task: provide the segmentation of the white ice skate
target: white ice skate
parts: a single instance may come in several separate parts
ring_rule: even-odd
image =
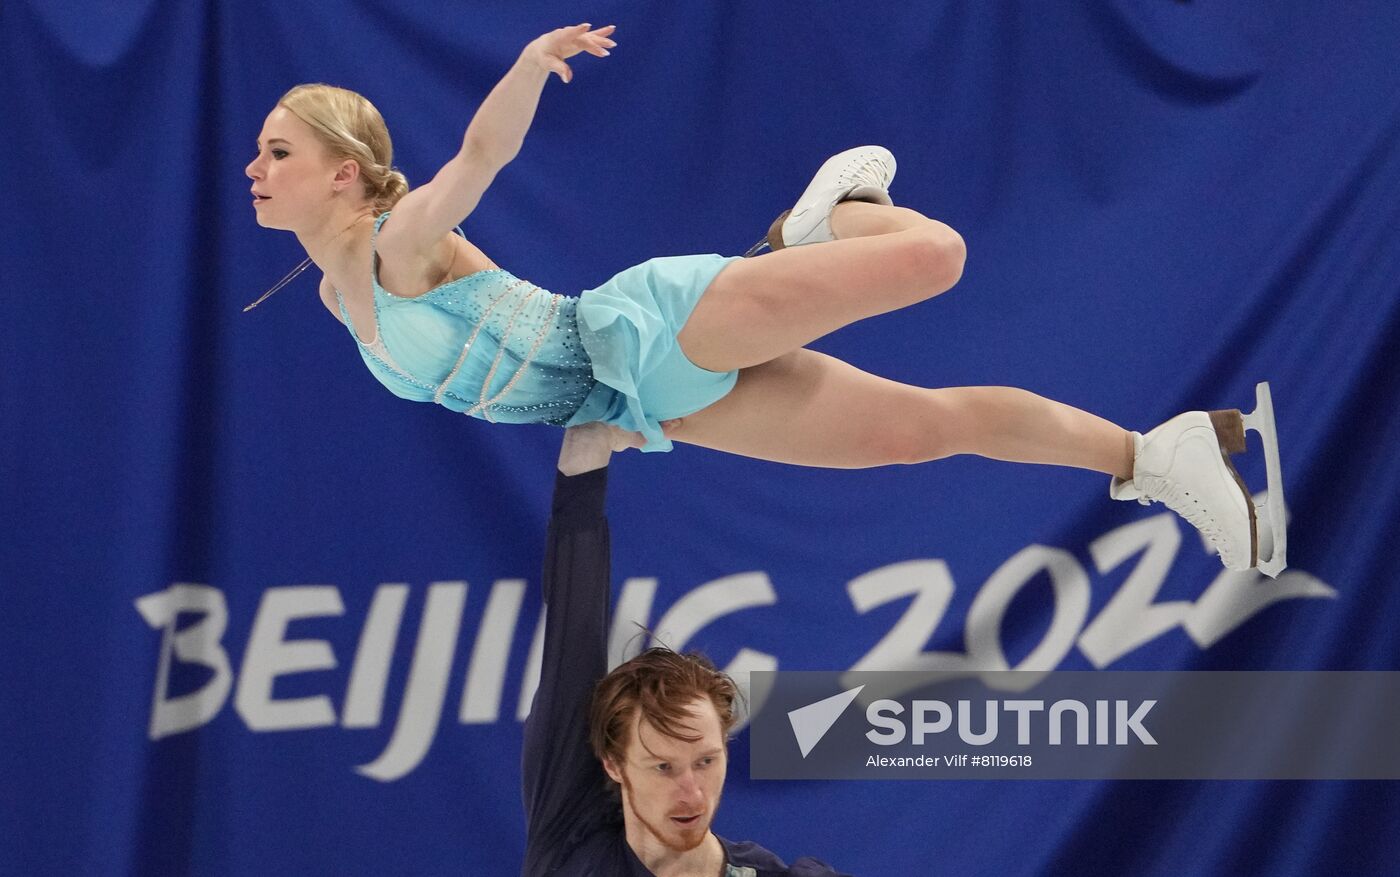
[[[1113,499],[1163,502],[1197,527],[1218,552],[1228,570],[1256,568],[1274,578],[1286,567],[1286,528],[1282,481],[1272,403],[1268,383],[1257,384],[1255,412],[1245,416],[1237,409],[1209,412],[1197,411],[1180,414],[1146,434],[1132,433],[1135,446],[1134,474],[1131,481],[1114,478],[1109,491]],[[1268,484],[1268,501],[1263,504],[1264,520],[1228,455],[1245,452],[1245,429],[1256,431],[1263,441]],[[1270,557],[1259,558],[1259,526],[1268,527]]]
[[[891,152],[880,146],[873,145],[853,148],[834,155],[823,164],[791,210],[785,211],[772,224],[765,238],[759,241],[745,253],[746,257],[758,254],[766,247],[776,250],[786,247],[834,240],[830,226],[830,215],[836,204],[846,200],[857,200],[893,206],[887,190],[896,173],[896,162]]]

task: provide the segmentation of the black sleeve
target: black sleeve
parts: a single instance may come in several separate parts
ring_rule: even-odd
[[[557,475],[549,525],[542,581],[546,615],[540,680],[525,727],[522,760],[523,801],[528,825],[524,874],[546,874],[593,823],[602,823],[610,805],[604,772],[589,747],[588,712],[593,686],[607,671],[607,637],[611,581],[609,530],[604,512],[607,467],[574,476]]]

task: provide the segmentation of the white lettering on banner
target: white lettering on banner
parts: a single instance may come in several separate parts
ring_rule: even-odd
[[[1050,671],[1057,667],[1071,649],[1087,615],[1090,601],[1090,588],[1087,574],[1071,553],[1061,549],[1032,544],[1017,553],[994,572],[977,594],[968,613],[966,636],[970,661],[980,670]],[[1043,570],[1049,573],[1053,588],[1054,600],[1051,623],[1041,642],[1014,668],[1009,665],[1001,643],[1000,632],[1006,611],[1014,597]]]
[[[851,668],[851,672],[876,669],[922,671],[926,677],[913,676],[885,693],[899,694],[922,687],[927,677],[954,678],[1001,670],[1040,671],[1040,676],[1028,675],[1013,679],[986,676],[987,684],[1000,688],[1029,687],[1057,666],[1072,647],[1089,607],[1089,577],[1068,551],[1032,544],[1006,561],[988,579],[969,607],[965,628],[968,654],[922,651],[947,608],[955,587],[945,561],[913,561],[894,564],[852,580],[848,587],[853,605],[861,613],[913,592],[917,596],[891,631]],[[1000,640],[1001,626],[1011,600],[1042,570],[1049,572],[1055,599],[1050,628],[1035,649],[1014,667],[1010,667]],[[847,676],[842,685],[854,685],[855,676]]]
[[[342,615],[344,610],[339,592],[334,586],[317,585],[269,588],[264,593],[245,652],[235,697],[235,707],[250,729],[267,731],[312,728],[335,724],[335,714],[328,697],[321,695],[293,699],[273,700],[272,689],[277,676],[317,670],[334,669],[337,665],[330,644],[322,640],[284,640],[287,624],[294,619]]]
[[[611,669],[642,652],[646,641],[645,630],[649,620],[657,586],[656,578],[629,578],[624,582],[620,596],[614,608],[608,647],[608,665]],[[536,625],[535,632],[526,665],[516,716],[522,722],[528,717],[540,675],[544,633],[545,610],[542,606]]]
[[[207,722],[222,709],[232,685],[232,674],[229,659],[220,642],[227,626],[227,604],[223,593],[215,588],[200,584],[175,583],[163,591],[143,596],[135,601],[137,610],[151,627],[163,630],[148,737],[153,740],[199,727]],[[197,691],[168,699],[168,683],[172,660],[177,657],[183,663],[200,665],[213,670],[215,676]],[[176,633],[175,628],[178,615],[183,613],[203,613],[203,621]]]
[[[492,723],[498,720],[507,661],[527,583],[522,579],[499,580],[492,589],[471,656],[459,713],[459,721],[464,724]]]
[[[854,607],[859,615],[906,596],[914,598],[905,612],[885,636],[850,668],[853,672],[875,669],[939,672],[968,670],[969,666],[966,655],[947,652],[925,652],[924,648],[944,615],[955,589],[952,576],[943,560],[914,560],[889,565],[857,577],[848,583],[847,590]]]
[[[912,597],[897,622],[850,670],[913,670],[948,678],[1008,669],[1037,672],[1013,683],[983,675],[988,685],[1025,688],[1061,664],[1076,643],[1093,666],[1100,669],[1179,626],[1204,650],[1271,604],[1295,598],[1335,598],[1335,590],[1307,573],[1291,568],[1272,581],[1256,571],[1220,572],[1196,601],[1155,602],[1183,542],[1176,517],[1165,512],[1117,528],[1088,544],[1096,574],[1105,577],[1137,557],[1118,592],[1090,619],[1090,574],[1068,550],[1041,545],[1028,545],[1001,564],[974,595],[964,624],[965,652],[928,650],[957,588],[944,559],[909,560],[881,567],[851,579],[846,590],[857,614]],[[209,585],[177,583],[134,602],[149,627],[162,631],[148,733],[152,741],[203,726],[220,713],[236,683],[235,709],[251,731],[285,731],[334,725],[337,717],[329,695],[276,699],[271,696],[277,677],[335,669],[338,665],[329,641],[288,637],[288,624],[299,619],[332,619],[346,614],[339,589],[328,585],[278,586],[265,590],[251,625],[236,681],[222,640],[230,619],[224,594]],[[467,582],[432,582],[427,595],[393,734],[381,755],[355,770],[380,782],[399,779],[420,765],[438,733],[451,679],[468,589]],[[641,652],[650,626],[660,641],[681,650],[703,629],[744,610],[778,605],[778,596],[766,572],[750,571],[703,583],[677,599],[651,626],[658,581],[650,577],[628,578],[623,584],[607,637],[610,667]],[[539,683],[545,611],[522,615],[527,582],[502,578],[490,590],[464,673],[457,718],[460,725],[500,722],[512,647],[531,625],[532,633],[514,714],[524,721]],[[410,591],[406,582],[379,585],[362,623],[339,722],[346,729],[379,728]],[[1047,630],[1026,656],[1011,668],[1001,638],[1008,606],[1043,572],[1052,586],[1053,602]],[[1146,742],[1142,707],[1133,716],[1100,700],[1094,714],[1095,743],[1123,742],[1130,732]],[[907,733],[896,700],[873,703],[868,714],[879,742],[896,743]],[[745,646],[725,666],[747,696],[750,672],[779,668],[773,654]],[[951,709],[918,700],[911,722],[917,743],[952,726]],[[1076,743],[1088,738],[1088,709],[1060,701],[1047,712],[1051,744],[1058,744],[1065,711],[1073,713]],[[171,697],[170,682],[176,662],[206,669],[213,675],[195,691]],[[1041,701],[1009,700],[1004,705],[1016,715],[1018,740],[1023,737]],[[972,733],[967,715],[959,714],[959,733],[978,739],[994,733],[995,716],[981,735]],[[181,615],[202,617],[178,630]],[[740,712],[739,729],[750,715]]]
[[[1289,569],[1273,580],[1254,570],[1237,571],[1223,570],[1202,595],[1191,607],[1183,624],[1185,631],[1201,649],[1209,648],[1231,631],[1268,606],[1280,601],[1299,598],[1336,598],[1336,590],[1308,573]]]
[[[613,616],[609,639],[609,668],[613,668],[638,655],[644,648],[646,637],[645,627],[650,619],[658,582],[656,578],[629,578],[624,582],[618,599],[613,608]]]
[[[760,571],[732,575],[701,585],[678,600],[655,625],[656,640],[680,652],[696,633],[719,619],[744,609],[777,604],[777,596],[767,575]],[[610,668],[641,652],[643,638],[636,635],[647,622],[656,589],[656,580],[651,578],[627,579],[618,603],[620,611],[614,618],[609,635]],[[750,674],[757,670],[776,670],[779,662],[773,655],[742,647],[722,670],[734,678],[743,695],[736,710],[735,734],[745,726],[749,718],[762,705],[752,702],[749,684]],[[527,718],[539,678],[545,614],[542,610],[530,656],[517,712],[520,721]]]
[[[366,622],[362,630],[341,719],[343,726],[349,728],[378,727],[382,719],[382,708],[390,669],[409,589],[408,584],[382,584],[376,591]]]
[[[1079,640],[1080,649],[1096,668],[1102,668],[1136,648],[1182,623],[1192,605],[1184,600],[1157,604],[1155,599],[1178,552],[1182,540],[1180,530],[1173,514],[1159,514],[1116,529],[1089,544],[1090,551],[1099,574],[1106,574],[1145,549],[1141,560],[1091,624],[1086,627]]]
[[[1154,603],[1181,546],[1178,520],[1170,512],[1118,527],[1089,546],[1100,574],[1111,571],[1136,554],[1142,557],[1121,588],[1092,622],[1085,626],[1090,594],[1088,574],[1071,553],[1037,544],[1021,550],[993,573],[975,596],[964,627],[968,653],[924,651],[956,588],[944,561],[906,561],[878,569],[852,580],[847,586],[851,601],[858,614],[911,594],[915,597],[897,623],[850,670],[921,670],[927,677],[911,676],[905,685],[884,692],[896,695],[922,687],[932,677],[980,676],[988,687],[1025,690],[1059,665],[1076,642],[1092,664],[1100,669],[1179,625],[1202,648],[1208,647],[1270,604],[1294,598],[1335,598],[1335,590],[1308,573],[1290,568],[1271,580],[1256,570],[1221,572],[1196,602]],[[1055,598],[1051,622],[1040,643],[1016,667],[1009,667],[1001,643],[1001,626],[1011,600],[1041,571],[1049,572]],[[985,674],[1006,669],[1034,671],[1011,679]],[[852,686],[859,680],[847,675],[840,684]]]
[[[748,608],[776,605],[777,597],[769,578],[764,572],[747,572],[724,577],[696,588],[676,602],[657,623],[656,632],[660,641],[671,640],[668,645],[680,652],[698,631],[723,617]],[[736,713],[735,734],[747,724],[750,712],[760,709],[762,704],[752,703],[750,673],[756,670],[777,670],[779,661],[770,654],[744,648],[722,669],[734,679],[742,695]]]
[[[436,734],[447,687],[467,593],[467,582],[438,582],[430,586],[411,666],[410,676],[394,733],[386,749],[374,762],[355,768],[363,775],[382,781],[395,780],[405,775],[420,763]]]

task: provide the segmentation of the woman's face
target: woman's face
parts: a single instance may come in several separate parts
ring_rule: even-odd
[[[317,221],[324,216],[336,191],[337,164],[329,160],[324,147],[315,135],[312,128],[280,104],[267,116],[257,142],[257,155],[244,171],[252,181],[253,205],[258,224],[270,228],[293,230],[309,221]]]

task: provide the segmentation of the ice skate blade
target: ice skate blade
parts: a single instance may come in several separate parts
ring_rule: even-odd
[[[757,242],[743,254],[743,258],[750,258],[758,255],[770,247],[769,243],[766,238]]]
[[[1258,570],[1275,579],[1286,567],[1286,509],[1275,421],[1270,388],[1266,381],[1256,384],[1256,406],[1253,412],[1242,416],[1245,429],[1255,431],[1260,436],[1264,449],[1267,479],[1267,496],[1261,516],[1267,523],[1271,537],[1270,555],[1267,559],[1261,556],[1258,560]]]
[[[770,228],[764,238],[759,240],[743,254],[745,258],[756,256],[764,250],[768,249],[775,252],[785,248],[782,236],[782,226],[792,211],[788,210],[779,215],[770,226]]]

